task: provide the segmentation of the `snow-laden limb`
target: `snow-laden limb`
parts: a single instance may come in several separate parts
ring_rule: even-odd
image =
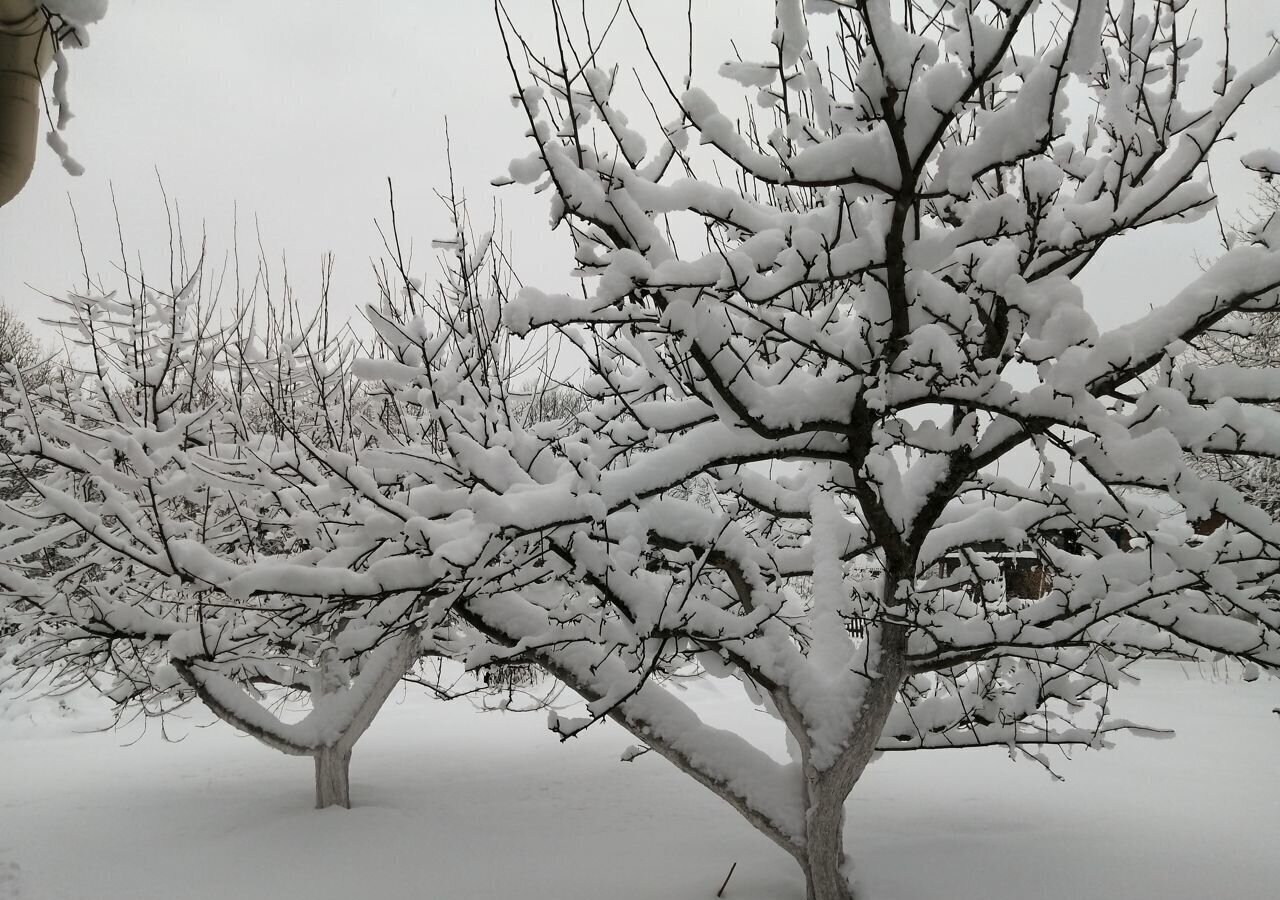
[[[733,733],[704,724],[690,708],[661,685],[638,678],[619,660],[601,660],[588,641],[575,646],[538,649],[533,654],[544,666],[572,686],[602,714],[607,714],[672,762],[730,802],[789,853],[804,839],[803,808],[798,802],[795,787],[802,777],[796,766],[778,764],[749,743]],[[506,591],[467,605],[466,616],[486,631],[513,645],[542,647],[546,626],[545,612],[534,601]],[[617,702],[618,684],[634,683],[634,693]],[[551,727],[567,737],[573,732],[553,714]]]
[[[1274,440],[1274,413],[1280,400],[1280,379],[1275,379],[1273,367],[1280,354],[1280,316],[1274,313],[1233,314],[1194,342],[1191,359],[1181,365],[1174,377],[1186,380],[1185,394],[1190,403],[1204,407],[1207,415],[1195,424],[1204,426],[1205,450],[1190,457],[1196,471],[1233,487],[1274,518],[1280,509],[1278,461],[1254,448]],[[1280,189],[1265,172],[1257,194],[1259,213],[1257,220],[1237,230],[1235,240],[1257,240],[1272,245],[1277,211],[1280,206]],[[1251,426],[1241,433],[1232,423],[1246,417]]]
[[[1248,152],[1241,157],[1242,164],[1247,168],[1259,173],[1268,179],[1280,173],[1280,152],[1269,148],[1263,148]]]
[[[109,5],[109,0],[51,0],[43,5],[53,14],[58,16],[70,27],[81,28],[98,22],[106,15]]]
[[[59,112],[54,127],[46,133],[46,142],[58,157],[64,169],[73,176],[79,176],[85,171],[84,166],[71,156],[70,148],[63,134],[69,121],[74,117],[70,100],[70,64],[64,48],[81,48],[89,46],[92,25],[104,18],[108,8],[108,0],[56,0],[39,5],[46,22],[47,33],[41,53],[51,52],[55,71],[52,87],[52,102]]]

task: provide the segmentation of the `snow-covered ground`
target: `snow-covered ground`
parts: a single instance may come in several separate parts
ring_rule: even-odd
[[[82,735],[91,718],[13,717],[0,723],[0,897],[4,900],[250,900],[521,898],[525,900],[710,900],[735,862],[726,900],[801,900],[804,886],[792,861],[716,798],[652,753],[624,765],[618,757],[633,740],[607,724],[564,746],[545,731],[543,715],[495,714],[400,693],[355,750],[352,810],[312,811],[310,760],[280,756],[221,725],[195,727],[195,718],[170,730],[181,742],[164,742],[155,723],[138,741],[137,729]],[[850,800],[851,842],[869,900],[1109,900],[1272,899],[1280,895],[1276,845],[1280,822],[1280,680],[1208,681],[1192,667],[1150,662],[1142,686],[1123,690],[1116,709],[1132,719],[1179,729],[1175,741],[1121,737],[1115,751],[1078,753],[1056,766],[1068,780],[1056,784],[1033,762],[1010,763],[1002,751],[929,751],[886,757],[872,766]],[[766,735],[777,730],[771,718],[696,686],[710,713]]]

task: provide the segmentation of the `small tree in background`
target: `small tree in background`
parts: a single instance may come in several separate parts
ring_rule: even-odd
[[[0,303],[0,384],[11,384],[14,378],[19,378],[26,384],[43,385],[51,376],[51,354],[42,348],[39,341],[28,325],[18,317],[10,306]],[[6,463],[3,467],[4,476],[0,478],[0,491],[7,500],[23,489],[23,479]],[[7,453],[9,446],[0,434],[0,448]]]
[[[358,345],[352,332],[330,327],[327,303],[331,260],[326,262],[318,312],[307,315],[292,293],[273,291],[265,261],[237,294],[226,325],[217,289],[228,281],[178,253],[170,270],[174,285],[162,291],[125,266],[125,291],[107,292],[86,277],[86,290],[59,301],[64,314],[59,326],[82,370],[37,392],[12,368],[6,423],[24,490],[4,511],[7,573],[0,578],[12,596],[8,643],[19,680],[58,692],[91,685],[115,702],[118,712],[162,716],[197,696],[216,716],[281,752],[315,759],[316,807],[350,806],[349,766],[352,749],[393,689],[406,677],[447,698],[485,688],[442,684],[439,673],[414,672],[422,656],[453,647],[456,629],[430,606],[446,588],[416,580],[412,590],[385,589],[371,602],[350,602],[332,590],[343,581],[334,570],[314,594],[296,591],[288,576],[315,555],[342,551],[343,537],[328,526],[328,509],[345,501],[344,472],[352,461],[403,439],[402,415],[357,380],[349,367]],[[388,295],[372,314],[382,327],[407,319],[412,297]],[[484,250],[473,260],[472,282],[497,261]],[[253,586],[231,588],[227,582],[249,568],[259,577]],[[25,564],[38,550],[53,553],[54,566]],[[294,722],[299,703],[308,713]],[[510,696],[523,687],[503,684]]]
[[[18,317],[10,306],[0,303],[0,366],[15,366],[20,370],[29,371],[45,362],[48,356],[29,326]]]

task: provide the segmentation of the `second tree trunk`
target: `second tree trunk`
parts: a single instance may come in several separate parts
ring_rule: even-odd
[[[322,809],[332,806],[350,807],[349,769],[351,757],[350,751],[342,752],[337,747],[324,747],[315,752],[313,756],[315,767],[315,779],[316,809]]]

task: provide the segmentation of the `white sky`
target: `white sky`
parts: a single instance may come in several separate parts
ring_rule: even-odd
[[[294,283],[314,286],[322,252],[337,255],[336,301],[347,315],[374,297],[368,259],[381,253],[375,218],[386,220],[386,178],[394,178],[402,236],[416,239],[418,270],[430,271],[429,239],[448,235],[445,217],[431,190],[445,185],[443,119],[449,117],[457,178],[483,220],[496,192],[515,235],[514,253],[522,279],[545,288],[563,288],[571,261],[565,239],[546,231],[546,199],[518,186],[495,192],[488,185],[512,157],[530,152],[521,117],[508,101],[512,86],[490,4],[481,0],[403,0],[341,4],[327,0],[111,0],[108,16],[93,29],[91,47],[71,53],[71,97],[76,116],[66,135],[86,174],[72,179],[43,143],[32,180],[19,198],[0,210],[0,298],[31,320],[52,310],[35,289],[59,294],[80,283],[80,266],[67,197],[76,204],[92,271],[115,283],[118,257],[110,193],[113,184],[127,243],[157,275],[166,265],[167,231],[155,170],[181,206],[189,244],[197,243],[202,221],[217,262],[230,245],[233,208],[238,207],[242,252],[250,251],[252,217],[257,216],[268,255],[287,254]],[[1195,227],[1166,228],[1103,253],[1085,280],[1089,307],[1104,326],[1117,324],[1165,297],[1196,270],[1194,255],[1213,255],[1217,226],[1211,219]],[[773,22],[769,0],[695,0],[696,84],[714,87],[716,66],[731,55],[730,38],[748,55],[767,41]],[[1215,174],[1228,218],[1247,201],[1252,182],[1236,161],[1240,152],[1268,145],[1280,124],[1280,86],[1260,92],[1237,123],[1241,140],[1216,155]],[[1233,61],[1242,67],[1266,51],[1269,30],[1280,27],[1280,4],[1273,0],[1231,0]],[[683,0],[646,0],[635,5],[670,68],[682,76],[686,51]],[[625,12],[605,48],[604,58],[652,73]],[[549,11],[542,0],[507,0],[539,48],[552,49]],[[1204,76],[1219,56],[1221,0],[1202,0],[1198,25],[1210,46],[1199,58]],[[613,10],[614,0],[583,0],[597,30]],[[646,105],[625,104],[633,120],[652,125]]]

